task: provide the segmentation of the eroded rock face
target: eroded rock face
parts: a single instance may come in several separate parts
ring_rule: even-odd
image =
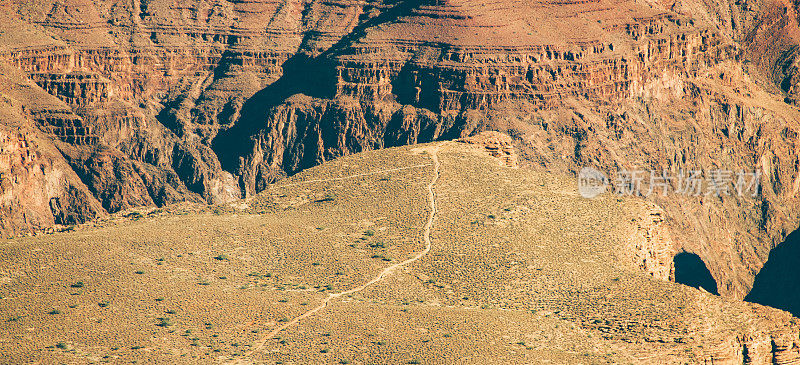
[[[493,157],[500,159],[501,163],[507,167],[518,168],[517,159],[517,155],[514,147],[514,143],[512,138],[506,134],[501,133],[494,131],[486,131],[470,137],[459,139],[460,142],[462,142],[475,145],[484,149]]]
[[[675,243],[670,236],[670,232],[664,223],[665,217],[665,212],[659,208],[655,207],[647,212],[634,223],[635,227],[628,242],[630,246],[627,253],[636,266],[656,279],[665,280],[675,280],[675,268],[673,262]]]
[[[44,228],[51,229],[83,223],[91,219],[104,215],[105,211],[60,155],[50,139],[39,137],[34,129],[30,115],[25,115],[19,103],[0,93],[1,102],[4,108],[0,116],[4,122],[0,126],[0,172],[2,192],[0,196],[0,230],[9,235],[22,233]]]

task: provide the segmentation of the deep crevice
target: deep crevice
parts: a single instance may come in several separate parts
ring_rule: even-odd
[[[247,155],[252,148],[252,137],[264,128],[269,115],[269,110],[283,102],[290,96],[300,93],[319,98],[331,97],[334,92],[331,85],[336,85],[330,79],[334,77],[334,68],[323,59],[312,58],[305,54],[298,53],[283,64],[283,76],[273,83],[258,92],[245,102],[241,110],[241,116],[234,126],[227,130],[221,131],[212,142],[212,147],[219,159],[223,169],[232,173],[236,173],[238,169],[239,158]]]
[[[774,248],[770,253],[768,260],[755,279],[753,287],[749,294],[745,297],[746,301],[769,306],[791,312],[795,317],[800,317],[800,229],[787,236],[785,241]]]
[[[239,119],[230,129],[221,131],[212,142],[212,148],[218,156],[223,170],[236,174],[239,169],[240,157],[246,157],[251,151],[254,143],[253,138],[265,125],[270,109],[282,103],[289,97],[299,93],[318,98],[334,98],[336,90],[336,76],[335,55],[341,54],[354,42],[365,35],[368,28],[384,23],[394,21],[403,16],[410,14],[412,10],[422,4],[421,0],[397,1],[394,6],[375,17],[357,26],[321,54],[314,56],[299,51],[282,65],[283,75],[276,81],[254,95],[243,104]],[[302,43],[306,44],[311,33],[307,33]]]
[[[697,288],[701,288],[715,295],[719,295],[716,281],[711,274],[703,260],[698,255],[688,252],[680,252],[673,259],[675,270],[675,282]]]

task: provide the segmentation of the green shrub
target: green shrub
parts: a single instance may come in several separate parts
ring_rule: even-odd
[[[156,325],[160,327],[166,327],[173,326],[174,324],[173,320],[169,317],[161,317],[156,319],[159,321]]]

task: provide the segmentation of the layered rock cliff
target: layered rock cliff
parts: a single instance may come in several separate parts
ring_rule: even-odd
[[[759,170],[764,172],[763,191],[758,197],[672,194],[649,197],[664,210],[658,225],[644,217],[639,231],[632,232],[632,246],[643,268],[659,278],[670,278],[669,255],[686,250],[703,258],[723,295],[744,298],[772,249],[797,226],[798,160],[797,59],[797,5],[783,0],[743,1],[472,1],[378,0],[180,1],[150,0],[129,2],[36,0],[0,4],[0,53],[8,111],[3,125],[4,163],[2,234],[7,235],[36,231],[58,224],[71,224],[137,206],[161,205],[184,201],[221,203],[252,195],[282,176],[349,153],[432,140],[460,138],[488,129],[506,131],[516,139],[521,165],[568,172],[592,165],[612,175],[622,169],[660,170],[674,174],[693,169]]]

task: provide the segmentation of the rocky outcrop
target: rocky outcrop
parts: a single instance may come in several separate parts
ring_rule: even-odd
[[[476,135],[460,139],[458,141],[484,148],[491,156],[499,159],[504,166],[514,168],[518,167],[517,160],[517,155],[514,146],[513,139],[508,135],[494,131],[487,131]]]
[[[110,96],[109,81],[101,76],[94,74],[75,72],[77,73],[57,74],[35,73],[31,74],[31,79],[35,81],[40,87],[49,93],[58,97],[70,105],[79,107],[93,104],[108,101]]]
[[[3,122],[0,126],[0,192],[0,230],[5,236],[45,230],[58,229],[65,226],[79,224],[104,215],[105,211],[63,159],[49,139],[38,137],[29,115],[25,115],[18,103],[3,95],[3,111],[0,116]]]
[[[627,253],[631,262],[640,269],[654,278],[662,280],[674,280],[675,272],[673,261],[675,245],[670,235],[670,231],[665,222],[665,212],[659,208],[654,207],[633,223],[634,229],[629,240]]]
[[[790,329],[763,323],[757,325],[749,324],[738,334],[730,334],[726,337],[723,337],[700,357],[701,361],[710,363],[733,364],[794,364],[800,361],[800,343],[796,329]],[[753,311],[758,313],[760,308]]]
[[[69,111],[61,110],[50,111],[46,110],[36,112],[33,117],[42,132],[50,136],[67,143],[75,145],[95,145],[98,141],[98,136],[94,133],[93,128],[85,123],[82,118]]]

